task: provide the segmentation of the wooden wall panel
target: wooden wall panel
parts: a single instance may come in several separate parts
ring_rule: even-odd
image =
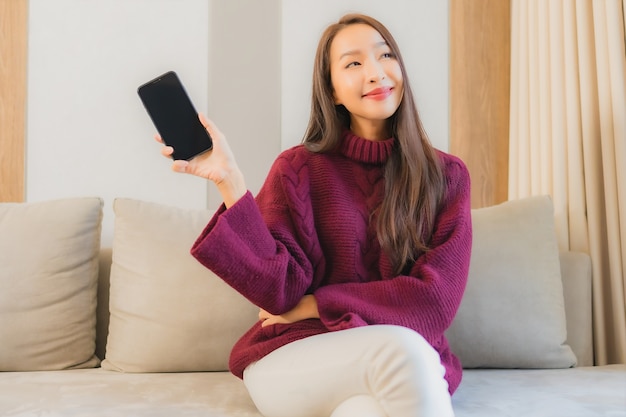
[[[22,202],[25,197],[25,153],[26,109],[27,39],[27,26],[28,0],[0,0],[0,202]]]
[[[462,158],[468,166],[472,180],[472,208],[489,206],[508,200],[508,154],[510,78],[510,15],[511,9],[510,0],[450,0],[450,152]]]

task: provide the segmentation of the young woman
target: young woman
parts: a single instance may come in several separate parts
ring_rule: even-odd
[[[214,150],[189,161],[175,161],[172,169],[213,180],[225,201],[190,251],[200,261],[260,308],[259,320],[232,348],[230,371],[242,378],[259,411],[267,417],[453,416],[451,396],[461,380],[461,365],[449,348],[444,333],[453,320],[466,285],[471,247],[470,184],[468,172],[460,160],[432,147],[421,124],[398,46],[387,29],[372,17],[350,14],[326,29],[320,41],[315,59],[311,116],[303,144],[284,151],[275,161],[259,194],[253,198],[221,131],[211,122],[200,116],[214,140]],[[169,157],[173,148],[163,146],[162,153]]]

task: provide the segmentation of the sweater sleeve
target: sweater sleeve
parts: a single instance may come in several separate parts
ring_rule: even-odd
[[[292,309],[305,294],[311,283],[313,275],[313,266],[303,248],[320,247],[315,242],[315,234],[306,232],[314,230],[313,221],[305,204],[295,208],[285,194],[284,177],[290,177],[289,184],[298,184],[297,179],[291,178],[291,171],[285,158],[278,158],[272,167],[265,182],[256,199],[249,192],[228,209],[221,207],[192,246],[191,253],[198,261],[211,270],[237,291],[254,304],[273,314],[282,314]]]
[[[415,329],[432,344],[437,345],[457,312],[466,284],[469,268],[472,234],[470,210],[470,181],[466,166],[454,157],[446,163],[447,188],[443,206],[438,215],[431,243],[431,250],[419,257],[408,274],[381,280],[361,283],[339,283],[318,288],[315,293],[321,320],[328,329],[332,331],[372,324],[395,324]]]

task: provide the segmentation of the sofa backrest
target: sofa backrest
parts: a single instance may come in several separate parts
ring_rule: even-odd
[[[568,338],[567,341],[576,355],[578,360],[577,366],[590,366],[594,364],[592,320],[592,268],[591,259],[588,254],[579,252],[562,252],[560,256],[561,271],[562,275]]]
[[[98,288],[96,334],[96,354],[100,359],[104,359],[106,350],[106,343],[108,334],[109,320],[109,301],[110,279],[110,274],[112,262],[112,248],[103,248],[100,250],[99,267]]]
[[[578,359],[578,366],[587,366],[593,364],[591,288],[591,262],[588,254],[572,252],[560,253],[560,260],[561,266],[568,336],[567,341]],[[108,333],[109,315],[109,293],[112,252],[111,248],[102,248],[100,252],[100,261],[98,293],[96,355],[103,360],[106,350],[106,341]]]

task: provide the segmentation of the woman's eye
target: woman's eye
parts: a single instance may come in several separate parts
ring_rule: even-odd
[[[392,52],[387,52],[382,54],[381,58],[390,59],[390,58],[394,58],[394,56]]]
[[[360,65],[360,63],[356,61],[352,62],[351,62],[345,67],[348,68],[349,68]]]

